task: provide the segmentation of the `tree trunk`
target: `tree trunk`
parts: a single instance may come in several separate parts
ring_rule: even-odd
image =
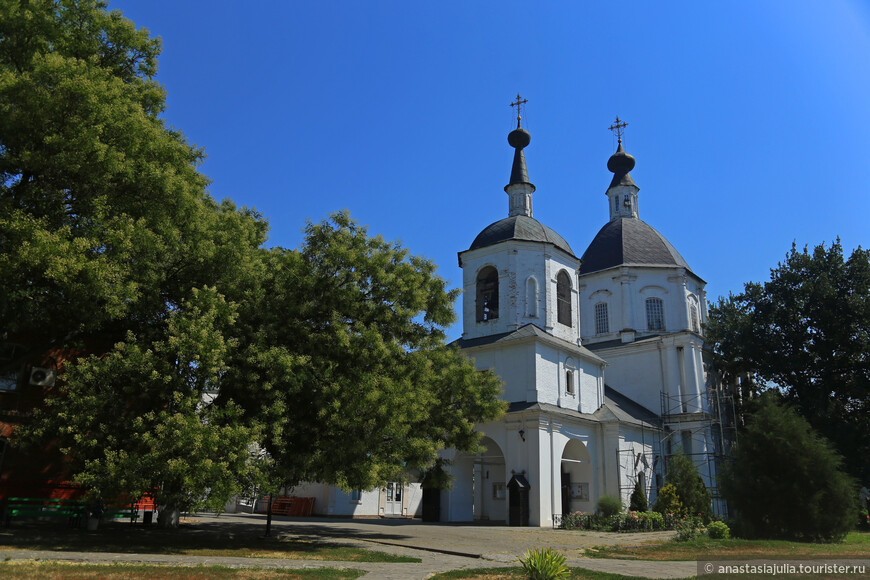
[[[271,533],[272,515],[272,493],[269,496],[267,507],[267,516],[265,536],[269,537]]]
[[[175,528],[179,526],[180,510],[174,507],[166,505],[158,506],[158,512],[157,525],[161,528]]]

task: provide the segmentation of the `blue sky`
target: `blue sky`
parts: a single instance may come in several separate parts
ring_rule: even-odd
[[[343,207],[375,232],[437,262],[440,274],[456,285],[462,280],[456,257],[486,225],[507,216],[506,185],[513,153],[505,138],[516,122],[509,104],[518,92],[528,99],[523,122],[533,137],[526,156],[534,193],[535,217],[564,236],[579,257],[608,218],[606,161],[617,145],[607,128],[617,115],[628,122],[624,146],[638,161],[632,174],[639,187],[640,217],[664,234],[706,282],[710,302],[752,280],[763,281],[795,242],[802,247],[841,238],[846,250],[868,245],[867,215],[870,205],[864,173],[870,151],[870,4],[857,1],[611,2],[438,1],[432,2],[113,0],[110,5],[164,41],[158,79],[168,90],[167,122],[207,151],[202,171],[212,179],[211,194],[260,210],[271,222],[270,246],[298,247],[306,219],[318,220]]]

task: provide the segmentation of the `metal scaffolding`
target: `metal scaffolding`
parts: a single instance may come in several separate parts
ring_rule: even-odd
[[[663,456],[658,473],[663,477],[669,461],[678,448],[695,463],[711,495],[714,515],[728,516],[728,507],[719,490],[718,475],[730,455],[732,446],[736,440],[736,427],[733,396],[720,386],[709,388],[697,395],[670,395],[661,392],[661,415],[663,426],[659,448]]]

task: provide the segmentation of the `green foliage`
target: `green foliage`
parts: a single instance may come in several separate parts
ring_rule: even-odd
[[[45,410],[15,436],[39,447],[53,440],[67,453],[76,480],[105,495],[156,490],[164,508],[216,507],[238,489],[314,479],[355,489],[366,488],[431,467],[440,449],[478,450],[477,422],[491,420],[503,413],[499,381],[491,372],[479,372],[455,349],[445,345],[445,327],[453,322],[457,290],[449,291],[433,263],[366,231],[342,212],[308,227],[300,250],[262,249],[268,225],[257,213],[212,199],[197,168],[204,154],[160,118],[166,95],[154,78],[161,43],[97,0],[37,0],[0,3],[0,276],[4,280],[0,303],[4,340],[17,343],[21,356],[0,371],[16,370],[51,351],[63,366],[56,390],[48,395]]]
[[[711,521],[707,527],[707,533],[710,538],[715,539],[726,539],[730,538],[730,530],[727,524],[721,521]]]
[[[702,518],[695,516],[686,516],[676,521],[674,527],[677,532],[676,541],[681,542],[691,541],[699,536],[703,531],[703,522]]]
[[[841,470],[841,459],[826,440],[818,435],[802,417],[788,407],[781,406],[772,395],[761,398],[746,427],[741,433],[732,464],[723,470],[721,487],[724,497],[735,510],[740,534],[750,537],[829,541],[840,539],[854,527],[856,508],[856,488],[853,480]]]
[[[659,489],[657,497],[652,509],[657,512],[663,515],[670,514],[677,516],[681,516],[686,515],[686,510],[679,498],[677,491],[676,486],[670,483],[667,483]]]
[[[640,481],[639,479],[635,485],[633,492],[630,499],[629,511],[646,512],[648,509],[648,502]]]
[[[203,154],[160,119],[166,94],[153,78],[161,42],[95,0],[4,2],[0,9],[0,276],[4,281],[0,310],[5,340],[15,343],[22,358],[8,362],[16,369],[51,350],[65,371],[32,423],[15,433],[24,442],[54,441],[67,453],[77,481],[104,495],[157,490],[165,506],[219,506],[252,472],[247,450],[259,427],[239,424],[241,410],[231,403],[218,407],[203,400],[203,393],[219,388],[231,352],[237,347],[230,332],[236,316],[232,300],[240,294],[240,284],[256,270],[257,248],[265,239],[266,223],[255,214],[226,201],[218,205],[206,192],[207,179],[196,170]]]
[[[672,528],[677,518],[670,516],[664,516],[657,512],[630,512],[626,514],[620,514],[605,516],[580,512],[572,512],[563,518],[562,527],[567,530],[580,529],[619,532],[637,532],[662,530]]]
[[[711,514],[711,500],[710,495],[699,475],[697,469],[692,460],[678,449],[668,460],[665,478],[666,482],[674,486],[677,497],[685,515],[698,516],[702,517],[705,521],[709,521]]]
[[[186,510],[206,507],[219,511],[230,497],[239,491],[239,483],[255,469],[247,447],[258,437],[258,430],[239,424],[240,409],[236,405],[215,406],[202,397],[219,384],[227,349],[233,346],[219,330],[233,321],[234,311],[213,288],[193,292],[191,302],[186,302],[166,320],[165,339],[144,345],[131,333],[103,356],[89,356],[68,367],[62,387],[46,399],[46,408],[36,411],[33,424],[20,435],[41,441],[56,436],[77,475],[76,479],[98,496],[119,497],[127,493],[135,497],[150,491],[164,508]]]
[[[505,406],[498,398],[501,383],[491,372],[479,372],[457,349],[444,345],[444,327],[454,320],[453,301],[458,294],[446,291],[446,282],[435,274],[435,265],[378,236],[371,237],[343,211],[320,223],[307,225],[305,241],[297,252],[275,249],[264,253],[265,270],[240,306],[239,340],[246,346],[230,366],[220,396],[240,403],[251,417],[260,417],[268,427],[262,442],[287,482],[317,480],[351,489],[367,489],[388,480],[406,479],[410,470],[431,468],[438,450],[451,447],[474,453],[480,436],[473,425],[499,417]]]
[[[713,346],[716,366],[733,386],[737,378],[749,376],[752,380],[743,384],[742,400],[749,400],[750,391],[768,388],[784,393],[786,399],[813,427],[830,440],[845,459],[846,469],[859,480],[870,481],[870,375],[865,356],[870,349],[870,252],[859,247],[846,259],[839,241],[827,247],[820,245],[810,251],[805,247],[801,252],[793,245],[785,260],[772,269],[770,280],[763,283],[747,283],[742,293],[720,300],[710,311],[706,332],[707,341]]]
[[[524,557],[519,559],[528,580],[557,580],[569,577],[570,570],[566,563],[566,557],[550,548],[530,549]]]
[[[599,497],[596,507],[599,514],[605,517],[613,516],[619,514],[622,510],[623,507],[621,499],[617,496],[605,494]]]

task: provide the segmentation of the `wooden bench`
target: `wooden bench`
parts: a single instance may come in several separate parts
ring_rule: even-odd
[[[131,523],[134,523],[138,517],[138,510],[135,502],[120,500],[103,500],[103,512],[100,519],[130,519]]]
[[[7,500],[4,512],[4,524],[9,527],[12,518],[21,517],[66,519],[71,526],[78,526],[82,518],[88,514],[84,501],[77,499],[28,498],[19,498],[15,497]]]
[[[12,518],[19,517],[67,519],[71,526],[78,526],[82,520],[88,517],[92,505],[81,499],[25,498],[8,498],[4,514],[4,522],[6,526],[10,525]],[[100,520],[129,519],[133,524],[138,517],[138,511],[135,502],[124,500],[103,500]]]

